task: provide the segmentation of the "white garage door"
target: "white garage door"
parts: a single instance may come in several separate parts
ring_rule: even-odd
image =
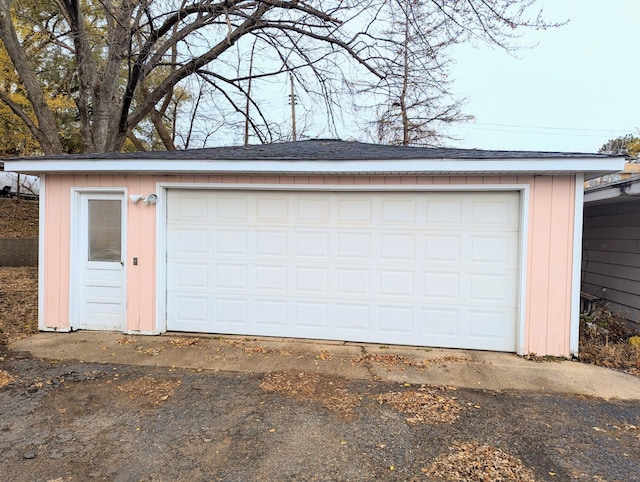
[[[215,333],[278,336],[512,351],[516,349],[516,312],[518,284],[519,198],[518,192],[339,192],[173,190],[168,193],[167,220],[167,330]]]

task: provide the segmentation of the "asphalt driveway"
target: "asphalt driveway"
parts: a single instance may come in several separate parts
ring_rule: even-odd
[[[357,480],[585,480],[640,481],[640,386],[638,378],[573,362],[531,362],[512,355],[378,346],[306,343],[243,338],[127,337],[116,334],[40,334],[12,345],[0,358],[0,479],[20,481],[115,480]]]

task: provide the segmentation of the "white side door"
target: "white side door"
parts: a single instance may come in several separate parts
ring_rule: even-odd
[[[71,298],[72,328],[94,330],[123,330],[125,326],[125,293],[124,284],[125,236],[124,193],[90,192],[77,192],[75,207],[75,249],[72,255],[72,289]]]

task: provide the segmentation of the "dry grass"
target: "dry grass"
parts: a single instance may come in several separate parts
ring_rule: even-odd
[[[582,315],[581,320],[579,355],[581,361],[605,367],[620,370],[640,377],[640,340],[637,332],[629,328],[621,317],[604,309],[600,309],[589,315]]]
[[[8,344],[37,332],[37,322],[38,288],[37,283],[38,273],[36,267],[0,267],[0,344]]]
[[[527,482],[535,482],[534,474],[532,470],[525,467],[520,460],[497,448],[486,445],[481,445],[475,442],[469,443],[454,442],[449,454],[438,457],[429,467],[422,469],[423,473],[428,477],[438,480],[456,481]]]
[[[25,239],[38,237],[38,202],[22,200],[18,202],[14,199],[6,198],[0,198],[0,238],[4,239],[11,238],[16,238]]]

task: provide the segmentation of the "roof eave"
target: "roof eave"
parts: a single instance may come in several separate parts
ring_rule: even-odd
[[[54,173],[132,173],[175,174],[179,173],[202,174],[236,174],[323,175],[489,175],[506,174],[515,175],[536,174],[540,175],[584,173],[587,179],[618,171],[624,167],[624,157],[595,158],[591,157],[559,158],[463,159],[399,159],[377,160],[234,160],[219,159],[214,160],[124,159],[87,160],[83,159],[18,159],[5,161],[5,170],[31,174]]]

